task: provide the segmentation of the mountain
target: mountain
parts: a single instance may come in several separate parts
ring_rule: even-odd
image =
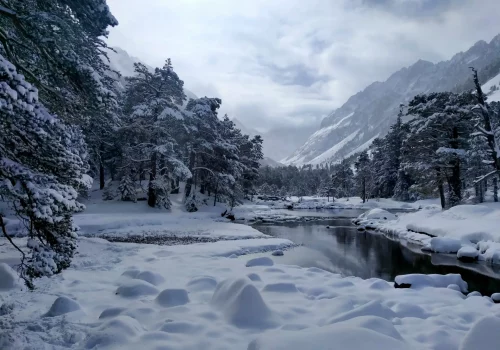
[[[256,130],[246,126],[236,118],[232,119],[237,128],[241,130],[245,134],[252,136],[257,135],[261,135],[264,141],[263,144],[263,152],[265,156],[270,164],[265,164],[272,166],[282,166],[283,164],[275,160],[282,159],[288,156],[296,149],[304,143],[308,138],[317,128],[316,126],[296,127],[292,126],[286,127],[275,128],[263,133],[261,133]]]
[[[490,43],[479,41],[467,51],[456,54],[449,61],[445,61],[435,64],[428,61],[420,60],[411,66],[400,70],[393,74],[385,82],[375,82],[353,96],[342,106],[323,119],[320,129],[310,136],[305,143],[290,156],[280,161],[285,164],[315,164],[335,162],[348,157],[367,148],[375,138],[385,135],[396,118],[400,104],[409,102],[415,95],[423,93],[449,91],[461,92],[472,88],[471,72],[469,67],[473,66],[478,70],[481,80],[486,82],[499,74],[500,70],[500,35],[497,35]]]
[[[154,68],[141,61],[140,59],[129,55],[127,51],[124,50],[119,47],[115,47],[107,50],[107,55],[109,59],[109,65],[112,70],[120,72],[122,76],[120,80],[122,87],[125,85],[125,77],[129,77],[134,75],[134,63],[141,63],[145,65],[150,71],[154,71]],[[187,99],[184,103],[185,106],[190,99],[194,99],[198,98],[195,94],[188,90],[184,89]]]
[[[268,166],[272,168],[280,167],[285,166],[279,162],[276,161],[268,157],[264,157],[260,162],[261,167]]]

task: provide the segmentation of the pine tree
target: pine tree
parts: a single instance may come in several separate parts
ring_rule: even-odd
[[[130,201],[135,202],[137,201],[136,194],[136,189],[134,181],[131,179],[130,175],[126,174],[122,178],[119,185],[118,190],[120,193],[122,202],[123,201]]]
[[[152,207],[169,208],[171,204],[169,198],[172,181],[178,178],[187,178],[191,176],[191,171],[184,165],[177,140],[182,138],[185,128],[183,120],[185,116],[178,106],[184,101],[183,83],[174,71],[170,60],[167,60],[163,68],[156,68],[154,72],[150,72],[143,64],[135,64],[136,76],[127,79],[128,85],[124,95],[123,111],[125,115],[122,126],[118,131],[119,145],[122,155],[122,170],[129,171],[135,167],[145,169],[149,176],[148,193],[148,205]]]
[[[486,97],[483,92],[479,82],[477,70],[473,68],[471,68],[473,72],[473,80],[475,85],[477,104],[474,109],[477,122],[477,134],[484,141],[487,146],[488,150],[485,152],[488,157],[482,161],[492,165],[491,171],[477,179],[476,182],[480,182],[486,180],[490,177],[494,177],[496,179],[500,173],[500,125],[498,122],[498,111],[495,119],[494,112],[486,102]],[[495,193],[494,197],[498,200],[498,194]]]
[[[88,169],[87,165],[81,155],[86,153],[83,144],[74,141],[78,132],[62,123],[58,118],[48,112],[38,99],[38,90],[24,79],[23,75],[19,74],[13,65],[0,55],[0,142],[0,198],[9,204],[28,231],[28,247],[30,251],[28,256],[13,243],[6,229],[2,214],[0,214],[0,225],[4,235],[20,252],[22,256],[20,272],[28,287],[33,288],[33,278],[52,275],[60,272],[70,265],[76,245],[76,230],[72,223],[72,214],[85,208],[77,201],[78,189],[89,185],[89,179],[85,174]]]
[[[370,173],[371,175],[370,166],[370,160],[367,152],[365,151],[360,153],[355,163],[357,188],[360,196],[364,203],[365,203],[369,195],[371,185]]]

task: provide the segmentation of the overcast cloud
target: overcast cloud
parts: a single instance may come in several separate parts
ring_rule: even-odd
[[[339,107],[351,96],[376,80],[384,80],[393,72],[422,58],[434,62],[449,59],[454,53],[465,50],[481,39],[488,41],[500,32],[498,17],[500,10],[500,0],[216,0],[108,0],[109,6],[121,25],[111,30],[109,42],[113,46],[119,46],[152,66],[160,66],[167,57],[172,58],[175,70],[185,82],[185,86],[199,96],[221,97],[223,104],[222,112],[239,119],[248,126],[262,130],[285,124],[290,125],[319,124],[320,120],[333,109]]]

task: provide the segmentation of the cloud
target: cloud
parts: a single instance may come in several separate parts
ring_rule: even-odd
[[[454,53],[466,49],[479,39],[490,40],[497,32],[498,0],[483,0],[480,7],[474,1],[458,0],[242,0],[142,0],[139,7],[137,0],[107,0],[110,8],[121,24],[111,30],[109,41],[111,45],[119,46],[151,65],[160,65],[168,57],[172,58],[174,67],[189,89],[199,96],[218,96],[224,101],[221,112],[237,118],[250,127],[262,130],[283,125],[316,124],[332,110],[340,106],[351,96],[376,80],[386,80],[391,73],[422,58],[434,62],[450,58]]]

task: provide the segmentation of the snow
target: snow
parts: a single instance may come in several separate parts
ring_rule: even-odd
[[[150,295],[155,295],[158,293],[158,289],[153,285],[147,282],[140,280],[133,280],[131,281],[127,281],[118,287],[115,294],[119,295],[123,297],[133,298],[137,298]]]
[[[445,237],[435,237],[430,239],[429,244],[426,248],[433,252],[438,253],[457,253],[461,249],[462,245],[461,241],[457,239],[453,238]]]
[[[63,315],[72,312],[76,311],[81,310],[81,307],[76,301],[64,296],[61,296],[56,299],[52,305],[49,310],[45,315],[47,317],[53,317]]]
[[[267,257],[258,257],[260,258],[255,258],[248,261],[246,264],[247,267],[262,266],[273,266],[274,264],[273,260]]]
[[[500,329],[500,318],[492,316],[488,316],[481,319],[474,324],[467,334],[460,347],[460,350],[475,350],[479,348],[490,349],[498,348],[500,341],[500,332],[497,330]]]
[[[17,274],[10,266],[5,263],[0,263],[0,291],[3,290],[12,289],[17,287],[19,278]]]
[[[421,274],[410,274],[408,275],[404,275],[396,276],[395,281],[398,285],[409,285],[413,288],[423,288],[427,287],[440,288],[446,288],[450,285],[457,285],[464,294],[468,291],[468,286],[466,282],[462,280],[461,276],[458,274],[438,275],[436,274],[425,275]]]
[[[407,344],[378,332],[359,326],[337,324],[323,327],[308,329],[298,332],[293,333],[288,331],[275,331],[265,335],[254,341],[248,346],[248,350],[301,350],[311,348],[311,344],[315,350],[338,350],[345,349],[368,350],[378,349],[391,350],[405,350],[410,349]]]
[[[322,163],[329,160],[331,158],[344,147],[347,143],[351,141],[358,135],[359,131],[360,130],[357,130],[352,133],[330,148],[316,157],[306,163],[314,165]]]
[[[478,258],[479,254],[479,251],[475,248],[477,247],[469,246],[464,246],[459,249],[457,253],[457,258],[460,259],[470,259],[475,260]]]
[[[214,293],[212,299],[212,304],[221,309],[228,322],[239,328],[268,328],[273,327],[277,324],[274,320],[276,317],[266,304],[257,288],[246,279],[227,279],[220,283]]]
[[[271,259],[273,252],[285,249],[293,245],[289,240],[268,237],[247,226],[231,223],[220,217],[220,208],[189,214],[174,206],[171,212],[151,211],[144,206],[125,203],[90,203],[87,211],[76,217],[85,234],[80,237],[77,253],[70,268],[57,275],[38,279],[34,293],[20,288],[0,290],[0,322],[7,327],[7,332],[0,331],[0,348],[11,349],[131,349],[370,349],[471,349],[467,342],[477,343],[475,334],[491,327],[491,319],[500,314],[498,307],[490,299],[473,294],[466,297],[455,289],[466,290],[467,286],[458,275],[414,275],[398,276],[396,281],[413,283],[410,289],[396,289],[391,283],[378,279],[363,280],[357,277],[343,276],[318,269],[279,264],[279,258]],[[149,230],[165,235],[196,236],[201,234],[218,240],[187,245],[163,245],[109,242],[99,237],[103,235],[151,234]],[[0,245],[0,259],[11,265],[17,265],[18,253],[9,245]],[[383,219],[387,214],[379,210],[372,212],[373,220]],[[26,245],[26,238],[18,237],[14,241],[23,249]],[[483,335],[485,340],[494,341],[494,334]],[[241,212],[256,209],[248,207]],[[383,224],[395,223],[401,218]]]
[[[496,303],[500,303],[500,293],[495,293],[491,295],[491,299]]]
[[[425,207],[423,202],[421,210],[411,213],[400,214],[395,220],[386,222],[372,220],[370,227],[389,235],[421,245],[424,249],[439,253],[455,253],[462,251],[457,257],[464,258],[476,258],[491,264],[500,264],[500,230],[498,224],[500,217],[500,203],[486,203],[479,205],[459,205],[447,210],[442,210],[434,205]],[[360,217],[358,221],[364,219]]]
[[[488,102],[491,102],[500,101],[500,73],[494,77],[487,82],[482,86],[482,89],[485,94],[487,94],[488,99]],[[492,92],[490,90],[492,86],[496,86],[498,88],[496,91]]]
[[[156,299],[155,299],[157,303],[163,307],[173,307],[187,304],[189,301],[188,292],[184,289],[165,289],[158,295]]]

